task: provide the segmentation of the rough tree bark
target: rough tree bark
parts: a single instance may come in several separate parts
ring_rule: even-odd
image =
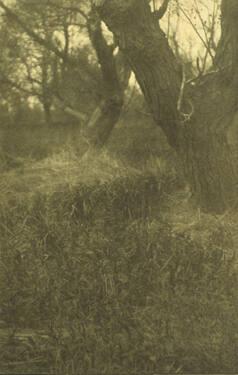
[[[214,74],[210,73],[197,80],[195,85],[191,86],[187,85],[181,92],[182,82],[181,68],[172,51],[155,15],[151,10],[147,0],[95,0],[95,4],[102,20],[106,23],[115,36],[135,75],[153,115],[155,121],[163,130],[167,137],[169,143],[178,153],[186,176],[190,184],[193,194],[202,208],[217,212],[221,212],[235,204],[237,193],[237,174],[236,159],[234,151],[234,143],[231,136],[238,124],[237,115],[237,78],[238,66],[237,62],[238,30],[236,23],[238,16],[238,0],[222,0],[222,33],[214,68]],[[189,118],[185,116],[180,112],[187,112],[192,105],[193,109],[192,114]]]

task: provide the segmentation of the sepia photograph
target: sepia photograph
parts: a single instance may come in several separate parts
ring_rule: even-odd
[[[0,367],[0,375],[233,375],[238,372],[238,0],[0,0]]]

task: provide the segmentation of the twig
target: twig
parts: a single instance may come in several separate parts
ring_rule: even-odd
[[[214,61],[214,57],[211,52],[209,47],[204,39],[200,33],[197,29],[193,22],[192,22],[190,18],[181,6],[178,3],[178,6],[181,11],[188,21],[192,27],[195,32],[196,33],[203,44],[208,51],[209,54],[212,60],[213,61]]]
[[[157,18],[155,19],[159,19],[163,18],[163,17],[167,11],[169,3],[170,0],[164,0],[163,4],[161,6],[157,11],[155,8],[155,1],[153,1],[154,7],[154,11],[153,15]]]

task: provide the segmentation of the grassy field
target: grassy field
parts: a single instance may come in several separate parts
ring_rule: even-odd
[[[144,157],[136,157],[135,145],[123,144],[123,151],[118,158],[119,148],[112,140],[106,152],[88,154],[81,159],[77,149],[67,146],[38,160],[22,156],[17,159],[18,163],[1,171],[0,194],[0,346],[0,373],[41,373],[65,375],[94,374],[114,375],[118,374],[193,373],[228,373],[238,369],[237,351],[238,347],[238,313],[236,249],[237,243],[236,213],[229,212],[222,216],[213,216],[201,212],[192,201],[191,197],[178,172],[169,158],[154,154],[151,142],[149,152],[145,141],[137,140],[136,145],[143,148]]]
[[[238,375],[238,221],[237,128],[238,30],[234,25],[238,14],[238,0],[110,0],[0,0],[1,55],[0,62],[0,375]]]

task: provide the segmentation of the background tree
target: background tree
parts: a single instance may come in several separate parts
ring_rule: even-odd
[[[16,25],[35,43],[55,54],[59,61],[54,64],[55,70],[53,77],[58,79],[54,82],[54,89],[47,84],[49,74],[46,61],[47,52],[43,52],[41,68],[42,78],[42,97],[46,116],[50,118],[50,96],[54,94],[63,109],[81,121],[85,121],[87,117],[76,108],[72,108],[72,106],[59,90],[59,86],[64,86],[67,75],[67,70],[74,71],[76,70],[81,79],[81,84],[87,82],[101,81],[99,94],[100,100],[95,110],[91,111],[92,115],[87,118],[86,136],[94,147],[101,147],[107,140],[114,126],[119,119],[123,104],[124,91],[127,86],[130,73],[129,69],[116,45],[108,42],[102,29],[101,21],[98,15],[88,2],[82,3],[80,9],[73,1],[43,2],[39,5],[25,1],[14,9],[7,6],[4,2],[0,2],[1,7],[4,11],[7,18]],[[94,63],[89,62],[89,56],[80,53],[81,48],[75,49],[72,34],[76,26],[82,42],[88,37],[97,59],[97,65],[95,70],[95,60],[91,59]],[[37,12],[37,16],[31,18],[32,12]],[[81,30],[87,29],[87,36]],[[96,83],[93,91],[98,91]],[[95,80],[95,72],[97,77]]]

